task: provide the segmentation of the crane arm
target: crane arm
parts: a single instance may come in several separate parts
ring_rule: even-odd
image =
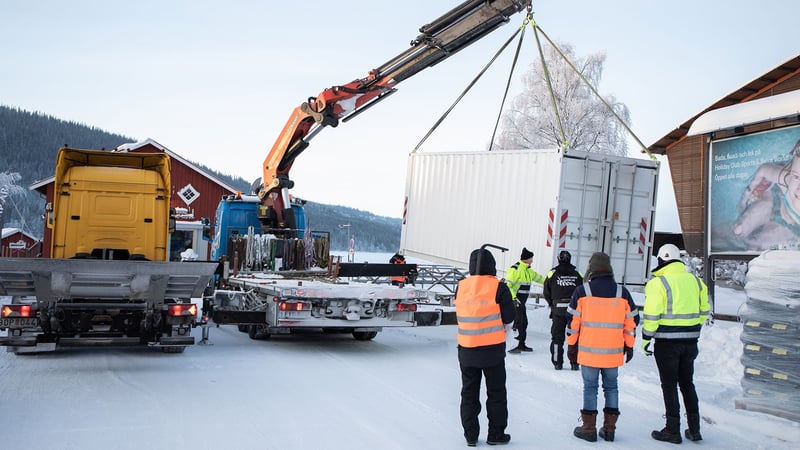
[[[531,0],[468,0],[418,30],[422,33],[411,41],[410,48],[368,73],[366,77],[326,89],[294,109],[273,146],[264,161],[261,185],[254,188],[263,202],[273,208],[279,219],[288,205],[287,190],[294,186],[288,175],[294,161],[308,146],[311,139],[326,126],[336,127],[340,121],[347,121],[396,91],[397,84],[427,68],[435,65],[475,42],[509,21],[510,16],[527,8],[531,14]]]

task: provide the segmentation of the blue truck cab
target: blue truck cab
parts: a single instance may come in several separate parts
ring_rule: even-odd
[[[228,238],[236,234],[243,236],[247,234],[249,227],[253,227],[256,233],[261,233],[261,224],[258,218],[258,208],[261,202],[260,198],[255,195],[245,195],[237,194],[224,196],[219,203],[215,214],[214,229],[211,250],[210,260],[215,261],[227,253]],[[305,201],[292,197],[291,206],[294,213],[297,229],[305,230],[305,212],[303,206]],[[303,234],[301,230],[297,236],[302,238]]]

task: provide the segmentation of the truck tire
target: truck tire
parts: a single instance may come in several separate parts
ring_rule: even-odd
[[[185,352],[186,346],[169,346],[167,347],[161,347],[163,353],[173,354],[177,354]]]
[[[270,335],[266,328],[260,325],[250,325],[248,331],[248,335],[250,339],[257,340],[264,340],[269,339]]]
[[[248,325],[238,324],[237,327],[239,332],[245,333],[249,332],[249,327]]]
[[[352,334],[355,339],[361,341],[368,341],[373,339],[377,336],[378,332],[376,331],[354,331]]]

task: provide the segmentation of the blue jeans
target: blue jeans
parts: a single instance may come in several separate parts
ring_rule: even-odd
[[[583,409],[589,411],[597,411],[598,381],[599,375],[602,375],[602,381],[605,403],[605,408],[611,408],[618,409],[618,368],[595,368],[581,365],[581,373],[583,380],[583,393],[584,397],[583,404]]]

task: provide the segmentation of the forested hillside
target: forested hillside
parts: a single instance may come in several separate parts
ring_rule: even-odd
[[[13,227],[20,228],[33,235],[39,237],[43,236],[43,222],[41,218],[44,210],[44,200],[38,193],[30,191],[26,187],[35,182],[53,176],[58,149],[66,145],[77,148],[112,148],[127,142],[133,142],[132,138],[108,132],[82,124],[60,120],[49,115],[0,106],[0,172],[16,172],[21,176],[18,185],[24,188],[16,195],[9,195],[0,222],[3,227]]]
[[[18,173],[20,178],[16,185],[22,188],[7,196],[0,218],[0,226],[21,228],[32,235],[39,237],[43,236],[43,222],[44,200],[38,193],[29,191],[28,186],[37,181],[53,176],[57,151],[65,145],[76,148],[111,149],[125,143],[137,142],[136,138],[107,132],[88,125],[62,120],[42,113],[26,111],[0,105],[0,173]],[[331,232],[332,250],[347,250],[347,226],[340,229],[339,225],[350,224],[350,235],[355,238],[356,250],[382,252],[395,251],[399,248],[401,222],[399,218],[387,218],[351,208],[315,203],[307,198],[306,215],[312,229]],[[244,192],[249,192],[251,182],[219,173],[211,168],[195,162],[196,165]],[[179,155],[181,149],[170,149]]]

